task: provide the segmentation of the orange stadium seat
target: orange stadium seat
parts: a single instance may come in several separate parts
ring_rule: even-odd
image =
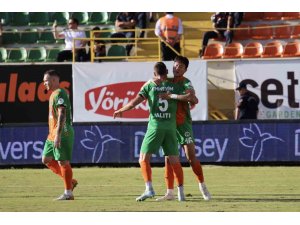
[[[282,17],[281,19],[284,20],[289,20],[300,19],[300,12],[283,12]]]
[[[241,58],[241,57],[243,53],[243,47],[241,43],[235,42],[236,43],[232,43],[226,46],[222,58]]]
[[[286,57],[299,57],[300,55],[300,42],[289,42],[284,46],[283,55],[281,56]]]
[[[275,25],[279,27],[274,27],[274,31],[273,38],[276,39],[289,39],[291,35],[291,33],[292,27],[290,25],[286,24],[277,24],[279,25]]]
[[[243,56],[242,54],[242,58],[260,58],[262,53],[263,53],[263,47],[261,43],[257,42],[253,42],[249,43],[245,46]]]
[[[261,20],[263,16],[263,12],[245,12],[244,14],[243,21],[252,21]]]
[[[211,43],[213,44],[209,44],[206,48],[204,54],[202,58],[205,59],[214,59],[221,58],[223,54],[224,50],[222,45],[218,43]]]
[[[265,24],[261,24],[254,27],[252,27],[251,30],[251,38],[254,39],[259,40],[263,40],[272,39],[273,33],[273,28],[269,25]]]
[[[282,42],[276,41],[274,41],[269,43],[264,47],[264,51],[261,57],[264,58],[270,58],[277,57],[281,57],[281,56],[283,52],[283,47],[281,43]]]
[[[281,20],[281,18],[283,14],[282,12],[264,12],[263,17],[262,19],[265,20]]]
[[[292,30],[291,37],[293,39],[295,39],[300,38],[300,24],[295,26],[294,26]]]
[[[234,40],[246,40],[250,38],[250,27],[249,25],[245,25],[244,24],[240,25],[237,29],[237,30],[234,31],[234,37],[233,35]]]

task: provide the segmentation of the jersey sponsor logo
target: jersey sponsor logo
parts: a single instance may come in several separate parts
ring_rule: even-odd
[[[114,111],[119,109],[124,106],[133,99],[134,99],[139,92],[141,87],[143,86],[144,82],[125,82],[123,83],[119,83],[107,85],[88,90],[85,94],[85,110],[92,111],[96,114],[108,116],[112,116]],[[134,109],[123,114],[123,118],[148,118],[149,114],[148,109],[148,105],[146,101],[145,101],[140,104]]]
[[[175,89],[172,87],[168,86],[164,87],[165,86],[161,87],[152,87],[153,92],[154,91],[163,92],[171,92]]]

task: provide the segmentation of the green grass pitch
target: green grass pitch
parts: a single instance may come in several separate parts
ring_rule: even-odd
[[[80,184],[74,191],[75,201],[52,201],[63,192],[63,181],[48,169],[0,169],[0,212],[126,212],[160,212],[164,211],[195,212],[300,212],[300,190],[299,167],[238,167],[216,166],[203,166],[207,186],[213,197],[212,201],[204,201],[198,189],[197,183],[190,167],[184,167],[185,183],[185,191],[187,201],[183,202],[174,201],[162,202],[156,202],[154,198],[141,202],[136,202],[135,198],[144,191],[144,185],[139,168],[102,168],[98,167],[73,169],[74,176]],[[157,198],[165,194],[164,168],[153,168],[153,183]]]

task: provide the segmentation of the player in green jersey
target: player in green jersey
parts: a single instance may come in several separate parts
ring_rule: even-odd
[[[192,125],[192,120],[190,112],[190,105],[199,103],[195,95],[195,92],[190,80],[183,76],[187,70],[189,64],[189,60],[185,57],[181,56],[177,56],[174,60],[173,69],[174,78],[170,81],[175,83],[181,87],[183,93],[190,93],[192,101],[179,101],[178,104],[176,119],[177,127],[177,137],[178,141],[182,146],[185,152],[186,157],[188,160],[197,179],[199,188],[203,196],[204,200],[210,200],[211,196],[204,182],[204,177],[202,167],[200,162],[197,158],[195,152],[195,142],[193,134]],[[165,162],[166,165],[165,170],[165,178],[167,187],[167,191],[165,196],[157,199],[157,201],[174,200],[173,188],[174,190],[174,177],[173,172],[168,159],[166,157]],[[162,99],[171,99],[171,94],[160,95]]]
[[[72,169],[70,163],[72,156],[73,145],[74,141],[74,132],[73,128],[71,124],[72,119],[71,116],[71,106],[69,98],[65,90],[59,87],[59,77],[58,73],[54,70],[49,70],[44,73],[43,81],[47,90],[52,92],[50,96],[49,103],[49,115],[48,119],[49,125],[49,134],[45,143],[42,160],[43,163],[56,174],[63,178],[65,189],[64,194],[57,198],[56,200],[74,200],[73,190],[77,184],[76,180],[72,178],[73,174]]]
[[[139,161],[146,188],[143,194],[135,199],[138,201],[142,201],[154,197],[155,193],[152,184],[152,178],[150,162],[151,155],[154,153],[158,153],[160,146],[162,146],[164,153],[167,157],[174,172],[178,187],[178,201],[184,201],[185,199],[183,191],[183,173],[181,165],[179,161],[179,155],[176,134],[176,117],[177,103],[176,98],[179,93],[178,86],[172,83],[167,80],[167,69],[164,63],[159,62],[154,65],[154,79],[145,83],[136,97],[126,105],[120,109],[114,112],[113,117],[122,117],[122,113],[132,109],[146,99],[148,100],[150,115],[147,130],[141,148]],[[168,92],[172,93],[172,99],[166,100],[162,100],[158,95],[164,92]],[[189,99],[189,94],[180,96],[183,99]]]

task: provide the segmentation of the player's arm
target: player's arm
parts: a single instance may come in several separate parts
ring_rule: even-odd
[[[59,108],[58,106],[58,114],[57,127],[56,134],[54,142],[54,146],[55,148],[59,148],[61,144],[61,136],[62,132],[66,119],[66,108],[64,106],[60,106]]]
[[[132,109],[145,100],[145,98],[141,95],[137,95],[136,97],[123,107],[120,109],[114,112],[113,117],[114,118],[118,117],[122,117],[122,113],[126,111],[128,111]]]
[[[197,104],[198,103],[198,99],[195,95],[194,91],[187,91],[187,93],[183,95],[172,94],[168,92],[166,93],[162,93],[158,96],[162,99],[168,100],[169,99],[175,99],[179,101],[191,102],[189,103],[193,104]]]

